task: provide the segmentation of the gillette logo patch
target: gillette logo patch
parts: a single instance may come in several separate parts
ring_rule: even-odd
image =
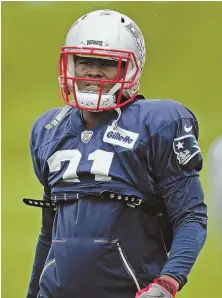
[[[130,144],[131,144],[132,141],[133,143],[133,139],[128,136],[123,137],[119,132],[115,132],[111,131],[107,134],[107,138],[112,138],[110,139],[121,141],[119,142],[124,142]]]
[[[138,138],[139,134],[137,133],[136,133],[122,129],[118,127],[114,130],[112,126],[108,126],[103,138],[103,141],[110,144],[117,145],[127,148],[132,149],[135,143]]]

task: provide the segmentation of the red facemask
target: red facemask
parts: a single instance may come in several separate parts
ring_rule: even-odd
[[[134,100],[137,94],[139,84],[137,80],[139,72],[139,68],[135,54],[133,52],[122,50],[108,49],[104,49],[93,47],[91,48],[87,47],[65,46],[61,50],[59,68],[59,79],[61,96],[65,103],[66,104],[75,108],[83,110],[97,111],[110,110],[122,107]],[[75,76],[73,55],[90,57],[91,58],[96,58],[113,60],[117,61],[117,74],[115,79],[111,80],[105,79],[77,77]],[[85,92],[77,89],[77,81],[99,83],[99,92]],[[103,93],[103,87],[105,83],[111,83],[115,86],[107,93]],[[125,65],[122,77],[121,78],[121,68],[123,64],[123,61]],[[69,65],[71,56],[73,63],[73,67]]]

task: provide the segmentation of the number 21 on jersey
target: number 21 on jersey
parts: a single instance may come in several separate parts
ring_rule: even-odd
[[[71,150],[63,150],[55,152],[51,157],[47,160],[50,172],[60,171],[61,167],[61,162],[65,161],[69,161],[68,166],[63,175],[63,182],[80,182],[77,175],[77,168],[81,160],[82,156],[81,152],[76,149]],[[91,174],[95,175],[95,181],[108,181],[112,178],[108,176],[114,154],[113,152],[109,152],[102,150],[98,149],[93,152],[89,154],[88,159],[93,161],[90,171]]]

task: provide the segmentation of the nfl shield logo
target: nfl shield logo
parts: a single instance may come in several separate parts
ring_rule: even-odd
[[[81,139],[83,142],[84,143],[88,143],[90,140],[93,134],[93,132],[91,131],[83,131],[81,134]]]
[[[173,149],[177,156],[177,158],[179,162],[179,164],[184,165],[188,163],[196,154],[200,152],[200,148],[196,139],[193,135],[187,135],[177,138],[175,138],[173,142]]]

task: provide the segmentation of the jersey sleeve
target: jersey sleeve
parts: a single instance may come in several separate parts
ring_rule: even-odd
[[[35,123],[34,125],[31,132],[30,141],[30,150],[32,162],[33,168],[36,176],[41,184],[46,188],[47,188],[47,186],[43,178],[40,161],[39,155],[41,151],[40,152],[40,148],[36,145],[38,141],[39,136],[38,131],[36,128],[36,127]]]
[[[187,281],[187,277],[191,270],[206,240],[207,222],[207,208],[204,202],[204,196],[199,178],[199,171],[201,170],[203,161],[199,144],[198,143],[198,122],[194,115],[179,106],[177,112],[177,119],[174,118],[152,136],[152,144],[149,152],[152,159],[150,162],[152,174],[156,183],[157,191],[166,208],[168,216],[173,232],[173,239],[168,260],[163,269],[161,275],[169,275],[178,281],[180,285],[179,289],[181,289]]]
[[[177,120],[170,123],[155,135],[153,136],[152,143],[152,152],[153,156],[152,167],[152,171],[158,184],[160,188],[166,185],[183,177],[194,176],[198,176],[199,172],[202,168],[203,159],[201,154],[201,150],[198,141],[198,121],[194,118],[181,118]]]
[[[55,108],[46,112],[39,117],[35,122],[32,128],[30,138],[30,150],[32,161],[33,166],[35,174],[39,181],[44,187],[47,192],[50,192],[48,185],[48,181],[47,174],[44,170],[46,163],[45,159],[42,153],[42,149],[46,143],[56,137],[52,132],[50,135],[50,129],[47,128],[52,127],[56,125],[61,121],[60,116],[64,116],[64,111],[60,108]]]

